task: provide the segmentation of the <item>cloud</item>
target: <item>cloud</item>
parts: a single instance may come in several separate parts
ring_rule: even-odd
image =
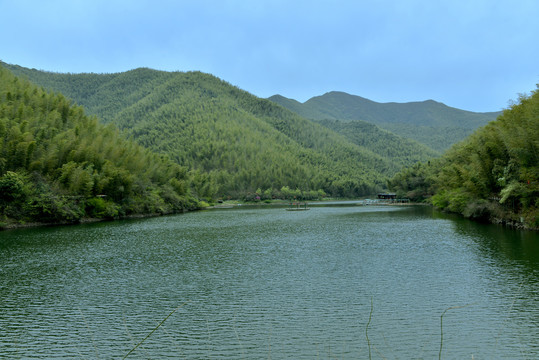
[[[539,55],[535,37],[539,32],[539,23],[535,18],[539,11],[539,2],[531,1],[383,1],[249,1],[233,0],[221,1],[119,0],[69,1],[65,0],[39,1],[20,0],[11,2],[0,1],[0,8],[4,15],[0,30],[4,35],[1,55],[4,61],[41,69],[66,72],[117,72],[143,66],[166,70],[199,70],[214,74],[259,96],[268,96],[278,93],[301,100],[332,90],[341,90],[380,101],[403,101],[433,98],[453,106],[473,110],[497,110],[518,92],[527,92],[534,88],[539,76],[535,62]]]

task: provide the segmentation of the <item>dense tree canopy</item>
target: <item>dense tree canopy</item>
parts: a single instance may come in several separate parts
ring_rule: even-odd
[[[535,90],[530,96],[522,96],[518,102],[505,111],[494,121],[479,129],[465,140],[452,148],[440,159],[405,169],[394,177],[388,184],[403,196],[408,196],[418,200],[429,198],[430,202],[439,208],[459,213],[471,218],[495,221],[505,221],[514,224],[525,224],[529,227],[539,228],[539,91]]]
[[[415,140],[439,152],[445,151],[453,144],[462,140],[477,128],[495,119],[499,113],[476,113],[449,107],[441,103],[431,100],[419,102],[397,103],[379,103],[357,96],[342,92],[332,91],[320,96],[316,96],[303,103],[277,95],[270,97],[271,100],[309,119],[322,120],[337,120],[344,122],[361,120],[380,127],[407,138]]]
[[[10,66],[10,69],[48,88],[63,92],[85,107],[76,106],[61,94],[46,91],[0,67],[0,216],[27,221],[75,221],[88,216],[101,218],[144,213],[167,213],[197,207],[197,201],[228,197],[249,199],[342,197],[354,197],[371,194],[388,185],[402,195],[417,201],[427,200],[438,207],[479,219],[496,219],[538,227],[539,172],[538,168],[539,96],[537,91],[523,97],[494,121],[483,127],[436,159],[436,152],[361,121],[308,120],[268,100],[258,98],[210,75],[198,72],[174,73],[140,69],[118,74],[56,74]],[[86,115],[86,109],[98,118]],[[395,175],[401,165],[407,167]],[[99,118],[109,125],[102,125]]]
[[[377,141],[356,142],[332,129],[306,119],[268,100],[258,98],[210,75],[197,72],[165,72],[142,68],[118,74],[57,74],[11,66],[12,71],[27,77],[43,86],[62,92],[105,122],[113,123],[141,145],[166,155],[179,164],[190,169],[194,175],[193,186],[199,196],[206,198],[228,197],[239,198],[253,196],[258,188],[279,195],[282,188],[286,187],[306,193],[319,190],[328,195],[339,197],[355,197],[374,193],[384,187],[386,179],[396,173],[402,165],[409,165],[419,160],[424,160],[435,153],[396,136],[369,128],[362,138],[376,137]],[[398,154],[402,144],[410,151],[409,156]],[[380,151],[384,146],[391,151]]]
[[[342,135],[354,144],[367,148],[386,159],[391,160],[390,164],[394,169],[395,173],[403,168],[440,156],[441,154],[424,145],[412,140],[397,135],[388,131],[382,129],[372,124],[362,121],[319,120],[318,123]]]
[[[64,96],[47,91],[12,75],[8,70],[0,66],[0,222],[4,218],[18,219],[22,221],[76,221],[83,217],[114,217],[131,214],[152,213],[167,213],[197,207],[197,202],[193,196],[187,169],[130,141],[125,140],[114,125],[101,125],[96,118],[86,116],[81,106],[74,106]]]

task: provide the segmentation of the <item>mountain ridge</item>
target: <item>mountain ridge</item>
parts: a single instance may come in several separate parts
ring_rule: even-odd
[[[394,102],[380,103],[358,96],[339,91],[333,91],[313,97],[303,103],[285,97],[280,94],[267,98],[301,115],[313,120],[366,121],[397,134],[413,139],[430,147],[440,152],[445,150],[455,143],[463,139],[476,129],[495,119],[502,112],[494,112],[478,113],[454,108],[434,100],[430,100],[401,103]]]
[[[308,191],[320,189],[333,196],[350,197],[371,194],[384,187],[386,180],[403,166],[437,156],[399,138],[390,138],[370,128],[377,144],[397,149],[405,142],[410,155],[393,158],[382,156],[367,146],[356,143],[343,135],[297,114],[269,100],[259,98],[212,75],[199,72],[170,72],[141,68],[114,74],[65,74],[51,73],[8,65],[9,69],[42,86],[64,94],[105,122],[115,124],[131,138],[147,148],[166,155],[182,166],[186,166],[194,172],[195,184],[204,184],[195,192],[204,198],[233,196],[238,197],[261,190],[278,190],[284,187]]]
[[[343,91],[333,90],[320,95],[315,95],[303,102],[285,96],[280,94],[276,94],[267,98],[272,101],[278,100],[289,101],[299,105],[304,105],[317,100],[317,99],[338,96],[345,96],[363,101],[363,102],[378,105],[396,105],[419,104],[433,104],[463,112],[476,114],[497,115],[501,114],[503,111],[494,111],[480,112],[462,109],[450,106],[442,102],[432,99],[420,100],[404,102],[391,101],[385,102],[380,102],[369,99],[359,95],[351,94]]]

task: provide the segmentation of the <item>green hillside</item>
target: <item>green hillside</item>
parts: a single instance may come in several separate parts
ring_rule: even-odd
[[[382,129],[373,124],[361,121],[318,120],[318,123],[342,135],[354,144],[368,148],[385,158],[392,159],[393,162],[404,167],[411,163],[424,162],[430,159],[441,156],[441,154],[424,145],[412,140],[396,135],[393,133]]]
[[[431,100],[420,102],[398,103],[379,103],[360,97],[341,92],[330,92],[320,96],[314,97],[303,103],[276,95],[269,98],[271,100],[309,119],[321,120],[325,119],[347,121],[362,120],[379,126],[394,133],[420,142],[438,151],[443,151],[473,132],[473,130],[495,119],[499,112],[481,113],[476,113],[449,107],[441,103]]]
[[[435,206],[448,211],[459,213],[470,218],[533,228],[539,229],[539,91],[535,90],[530,96],[521,98],[519,103],[506,110],[496,120],[477,130],[469,137],[446,152],[443,157],[434,161],[416,165],[401,172],[390,181],[390,187],[401,195],[409,197],[417,201],[428,199]]]
[[[371,149],[312,121],[306,119],[268,100],[258,98],[210,75],[197,72],[165,72],[142,68],[118,74],[59,74],[9,66],[12,71],[43,86],[63,93],[106,122],[114,123],[140,144],[155,151],[166,154],[177,163],[192,170],[195,190],[202,197],[237,197],[266,194],[279,195],[280,190],[297,189],[305,193],[322,191],[330,195],[351,197],[372,194],[383,187],[387,178],[396,173],[401,167],[430,157],[432,153],[419,151],[417,156],[381,156],[377,148]],[[397,149],[401,146],[398,138],[390,137],[385,146]]]
[[[16,220],[20,222],[34,221],[45,222],[76,222],[85,217],[100,218],[112,218],[129,215],[177,212],[197,207],[197,202],[191,194],[191,181],[185,168],[122,137],[113,125],[104,126],[94,117],[88,117],[81,107],[72,105],[64,96],[45,91],[25,80],[19,79],[0,65],[0,224]]]

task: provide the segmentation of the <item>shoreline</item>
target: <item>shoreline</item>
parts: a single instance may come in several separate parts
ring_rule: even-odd
[[[70,222],[65,221],[61,222],[46,223],[44,222],[29,222],[21,223],[14,220],[7,220],[7,222],[0,222],[0,232],[10,230],[44,227],[69,226],[95,223],[102,222],[111,222],[120,220],[139,219],[150,218],[171,215],[186,213],[185,212],[202,210],[205,208],[188,210],[162,214],[158,213],[144,214],[135,214],[114,218],[82,218],[76,221]]]
[[[185,209],[181,211],[169,213],[133,214],[116,218],[82,218],[73,222],[59,222],[51,223],[33,222],[21,223],[15,220],[9,219],[4,222],[0,221],[0,232],[4,231],[20,229],[44,227],[65,226],[87,224],[102,222],[110,222],[119,220],[140,219],[179,214],[193,211],[208,210],[229,209],[243,207],[264,207],[268,206],[285,207],[289,205],[291,201],[279,200],[268,202],[243,202],[235,201],[221,203],[202,208],[192,209]],[[370,202],[369,199],[359,199],[355,200],[345,199],[341,200],[334,199],[310,201],[307,203],[316,207],[325,205],[334,206],[344,205],[367,206],[429,206],[438,211],[456,215],[465,219],[475,222],[482,222],[467,218],[461,214],[436,209],[433,205],[427,203],[407,202],[409,203],[395,202]],[[523,223],[509,219],[497,218],[490,218],[488,222],[483,223],[505,227],[510,229],[527,231],[538,232],[539,228],[534,228],[527,226]]]

